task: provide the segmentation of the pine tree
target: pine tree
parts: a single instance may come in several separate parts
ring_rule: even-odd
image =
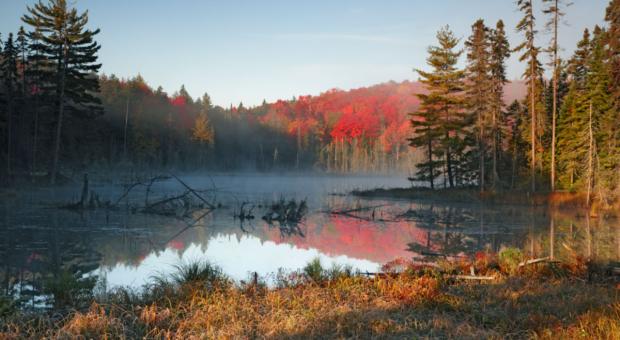
[[[537,32],[535,28],[535,21],[533,4],[533,0],[518,0],[517,5],[524,16],[518,23],[516,29],[524,34],[524,42],[516,47],[514,51],[522,51],[519,61],[527,61],[528,67],[524,74],[528,88],[529,111],[530,129],[529,133],[530,141],[531,190],[536,191],[537,138],[540,131],[536,126],[541,125],[541,118],[544,115],[537,115],[537,110],[540,106],[540,81],[542,78],[542,66],[538,59],[540,48],[535,45],[535,39]]]
[[[22,25],[18,32],[16,41],[16,45],[17,53],[19,61],[19,86],[20,94],[22,101],[25,100],[26,92],[26,79],[27,71],[28,43],[28,39],[27,34]]]
[[[7,154],[6,159],[6,167],[7,175],[11,175],[12,171],[12,161],[14,142],[14,126],[13,121],[17,104],[16,98],[18,93],[18,68],[17,64],[18,52],[14,42],[13,34],[10,33],[4,47],[2,54],[2,58],[0,66],[0,71],[3,76],[3,81],[4,91],[6,95],[5,105],[6,117],[6,150]]]
[[[619,161],[619,149],[617,144],[618,128],[618,122],[617,113],[613,106],[613,97],[609,90],[612,81],[610,76],[612,72],[607,61],[607,32],[597,26],[593,31],[592,48],[588,64],[588,71],[587,88],[589,103],[592,107],[592,125],[596,155],[596,163],[593,183],[599,193],[599,198],[604,200],[610,198],[612,190],[616,189],[618,185],[617,168]]]
[[[614,120],[609,123],[616,127],[615,135],[611,136],[612,140],[616,147],[616,155],[620,150],[620,132],[617,127],[620,123],[620,0],[612,0],[607,8],[605,19],[608,23],[607,40],[607,44],[608,52],[607,61],[610,72],[610,80],[609,89],[612,95],[615,111]],[[616,167],[620,168],[620,160],[616,160]],[[616,181],[620,183],[620,175],[616,175]],[[615,173],[620,173],[617,169]]]
[[[88,21],[88,11],[79,14],[77,9],[68,7],[66,0],[50,0],[46,5],[41,0],[32,7],[27,7],[28,14],[22,16],[22,21],[30,26],[41,35],[41,41],[39,53],[47,59],[53,67],[47,70],[42,89],[50,93],[54,101],[56,120],[56,128],[54,133],[53,160],[50,173],[51,183],[55,183],[58,170],[63,122],[65,118],[65,110],[78,116],[87,117],[101,113],[100,101],[95,95],[100,88],[96,74],[102,65],[97,63],[97,53],[100,47],[93,39],[95,35],[99,33],[99,29],[93,31],[86,28]]]
[[[609,60],[611,72],[611,90],[613,94],[616,108],[616,111],[620,112],[620,0],[611,0],[607,8],[605,19],[608,23],[608,38],[607,36],[609,51]]]
[[[510,156],[509,168],[510,174],[510,188],[512,191],[515,187],[518,176],[525,159],[525,143],[524,143],[520,133],[521,120],[523,116],[523,109],[520,103],[516,99],[507,108],[503,115],[502,120],[504,122],[503,129],[499,131],[505,136],[501,139],[505,142],[506,153]]]
[[[550,180],[551,191],[555,191],[556,161],[556,125],[558,102],[558,84],[559,72],[558,43],[559,23],[561,19],[565,14],[562,10],[561,6],[565,5],[562,0],[542,0],[551,4],[543,10],[545,14],[550,15],[550,19],[547,23],[547,28],[551,30],[553,35],[550,46],[549,51],[552,55],[552,60],[553,76],[552,81],[553,85],[552,94],[552,107],[551,111],[552,119],[551,161]]]
[[[503,21],[499,20],[496,25],[495,29],[491,31],[490,37],[490,44],[491,50],[489,64],[490,62],[491,84],[491,95],[490,104],[492,115],[492,129],[491,133],[492,139],[492,150],[493,154],[492,159],[493,163],[492,170],[493,182],[492,184],[494,188],[499,180],[498,169],[498,158],[501,150],[502,136],[502,129],[508,122],[502,119],[502,111],[504,107],[504,86],[508,81],[506,75],[506,62],[510,55],[510,48],[504,27]]]
[[[467,71],[466,102],[472,118],[476,120],[475,137],[477,144],[477,157],[479,161],[478,172],[478,181],[481,193],[485,188],[485,168],[487,129],[491,115],[492,89],[492,84],[491,80],[488,29],[484,24],[483,20],[479,19],[472,27],[472,34],[465,44],[467,51]]]
[[[410,146],[424,149],[424,153],[426,160],[417,164],[417,170],[416,177],[410,179],[411,181],[415,180],[422,181],[428,181],[431,189],[434,189],[434,184],[435,180],[440,174],[439,167],[442,161],[434,159],[437,153],[438,143],[440,134],[437,128],[437,114],[435,106],[432,102],[423,100],[418,111],[411,115],[415,117],[410,120],[414,131],[414,137],[408,139]]]
[[[444,173],[451,188],[455,186],[455,177],[460,177],[454,172],[459,168],[454,155],[462,152],[464,148],[464,128],[467,123],[467,114],[462,110],[463,104],[462,92],[464,87],[463,81],[465,74],[463,70],[457,69],[456,64],[463,51],[455,50],[459,41],[446,25],[437,34],[439,45],[429,47],[428,52],[427,64],[432,68],[431,72],[416,69],[421,78],[421,82],[428,88],[428,94],[417,94],[422,103],[418,115],[428,117],[429,121],[421,123],[413,122],[415,130],[425,130],[426,139],[411,139],[412,145],[417,146],[424,141],[427,147],[427,161],[424,167],[429,169],[424,171],[430,180],[434,179],[435,173],[434,165],[436,164],[432,159],[433,154],[443,156],[444,166]],[[439,134],[439,142],[433,151],[433,140],[436,134]]]
[[[579,185],[583,169],[582,165],[586,158],[586,151],[583,146],[588,145],[586,132],[588,124],[588,103],[586,87],[588,79],[591,44],[589,30],[585,29],[582,39],[578,43],[573,56],[569,61],[568,72],[570,83],[568,92],[561,107],[558,125],[558,149],[562,151],[558,153],[558,160],[559,180],[563,187],[571,189]]]
[[[45,47],[40,25],[38,22],[33,31],[27,33],[27,38],[29,42],[27,49],[31,52],[28,57],[28,67],[26,70],[26,74],[28,90],[27,90],[32,111],[32,139],[31,160],[30,169],[33,174],[38,170],[38,166],[37,162],[38,156],[39,132],[40,128],[39,120],[41,108],[40,105],[43,101],[42,94],[45,80],[49,78],[49,69],[52,67],[50,62],[42,52]]]

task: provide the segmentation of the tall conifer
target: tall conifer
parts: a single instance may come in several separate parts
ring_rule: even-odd
[[[538,111],[541,90],[539,84],[542,77],[542,66],[538,59],[540,48],[536,46],[535,39],[537,32],[535,28],[535,18],[534,13],[533,0],[517,0],[518,9],[523,13],[523,17],[518,23],[516,29],[524,34],[524,41],[515,48],[515,51],[521,51],[520,61],[526,61],[528,66],[524,74],[528,87],[528,94],[527,98],[529,107],[528,111],[530,123],[530,130],[529,132],[530,142],[531,191],[536,191],[536,187],[537,141],[539,130],[537,125],[541,125],[539,121],[543,116]]]
[[[69,7],[66,0],[51,0],[45,4],[41,1],[31,7],[27,7],[28,14],[23,16],[22,20],[41,35],[41,43],[38,47],[38,52],[50,62],[53,68],[47,69],[46,79],[42,84],[42,89],[51,93],[54,103],[56,119],[55,123],[54,144],[52,152],[53,158],[50,174],[50,183],[55,183],[58,170],[62,135],[62,129],[66,111],[82,117],[88,117],[101,113],[100,100],[94,95],[100,90],[96,74],[102,65],[97,63],[97,53],[100,47],[94,39],[99,30],[91,30],[86,28],[88,21],[88,11],[79,14],[77,9]]]
[[[490,68],[490,55],[488,33],[490,32],[481,19],[475,22],[472,26],[472,34],[465,43],[467,50],[467,76],[466,97],[467,107],[471,113],[471,117],[476,121],[475,136],[477,143],[478,173],[478,181],[481,192],[485,189],[485,164],[488,129],[491,113],[492,92],[492,87]]]

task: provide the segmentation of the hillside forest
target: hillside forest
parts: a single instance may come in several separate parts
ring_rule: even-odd
[[[100,73],[98,29],[88,26],[88,12],[79,12],[64,0],[52,0],[27,7],[22,18],[23,26],[1,37],[0,88],[1,177],[5,184],[21,178],[43,178],[53,183],[76,172],[125,170],[234,171],[310,170],[334,173],[397,173],[410,178],[413,183],[434,188],[476,186],[481,190],[580,191],[592,196],[613,198],[620,187],[620,1],[612,0],[603,14],[607,25],[585,28],[577,46],[558,46],[569,4],[562,0],[541,1],[545,18],[535,18],[538,3],[531,0],[518,0],[516,4],[522,18],[516,27],[505,27],[503,21],[488,24],[481,19],[471,24],[471,35],[461,40],[446,26],[438,31],[436,44],[428,48],[427,65],[415,65],[414,74],[418,81],[391,82],[350,90],[332,89],[317,95],[305,95],[252,107],[242,105],[223,107],[213,105],[207,93],[194,99],[183,86],[173,94],[152,86],[139,75],[127,79]],[[523,69],[522,81],[508,82],[505,64],[512,53],[518,56]],[[517,30],[522,41],[508,42],[506,30]],[[572,56],[565,60],[558,57],[561,49],[573,49]]]

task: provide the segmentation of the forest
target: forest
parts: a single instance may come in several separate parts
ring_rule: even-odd
[[[140,75],[126,79],[99,73],[97,34],[99,30],[88,27],[88,13],[79,13],[64,1],[35,4],[22,18],[24,26],[3,36],[1,55],[1,100],[2,176],[4,184],[18,178],[51,180],[85,170],[93,171],[158,169],[195,170],[310,170],[340,173],[400,173],[431,187],[479,186],[480,190],[577,191],[612,200],[620,186],[618,142],[620,91],[618,2],[611,2],[604,16],[609,26],[586,28],[570,59],[560,59],[558,40],[568,2],[551,0],[543,1],[546,18],[535,19],[533,2],[524,0],[517,2],[522,18],[516,28],[523,40],[517,44],[509,44],[502,20],[490,26],[481,19],[471,25],[471,34],[462,44],[447,25],[437,33],[437,45],[428,48],[427,67],[415,69],[419,82],[388,83],[347,91],[334,89],[315,96],[308,95],[247,108],[242,104],[225,108],[212,105],[208,93],[193,99],[184,87],[171,95],[150,86]],[[523,66],[523,98],[506,92],[506,61],[515,52]],[[463,70],[457,66],[461,58],[467,62]],[[549,35],[549,44],[538,45]],[[546,31],[538,32],[542,23]]]
[[[122,1],[89,3],[90,12],[68,0],[30,0],[27,4],[1,3],[0,18],[16,17],[16,27],[0,34],[0,339],[94,339],[415,338],[620,339],[620,0],[572,4],[571,0],[487,0],[484,6],[458,0],[436,2],[318,1],[289,4],[267,0],[255,3]],[[236,88],[245,101],[231,105],[215,105],[228,77],[237,88],[249,67],[259,66],[258,79],[285,85],[254,93],[254,100],[278,89],[276,99],[249,106],[252,91]],[[166,89],[168,63],[205,58],[207,44],[219,57],[208,61],[228,70],[210,84],[199,71]],[[164,85],[156,84],[127,55],[141,57],[138,46],[156,45],[163,55],[149,55]],[[123,41],[104,32],[116,24],[154,38],[125,51]],[[382,75],[380,79],[329,89],[336,78],[368,79],[334,71],[338,67]],[[388,76],[403,61],[390,61],[404,50],[412,54],[405,79]],[[320,91],[299,95],[294,85],[317,88],[301,69],[322,74]],[[107,70],[115,52],[133,73],[113,74]],[[186,51],[154,32],[187,36]],[[465,25],[445,17],[441,9],[449,7],[467,19]],[[387,69],[356,69],[388,55]],[[292,53],[293,47],[331,46],[306,55]],[[597,20],[576,20],[596,9]],[[400,38],[406,29],[415,30],[405,43]],[[578,35],[566,27],[582,22]],[[338,58],[361,59],[345,66]],[[128,25],[125,14],[140,12]],[[196,80],[207,85],[196,95]],[[242,60],[231,57],[245,47]],[[193,72],[203,65],[182,65]],[[197,12],[205,22],[189,20]],[[520,78],[510,80],[516,66]]]

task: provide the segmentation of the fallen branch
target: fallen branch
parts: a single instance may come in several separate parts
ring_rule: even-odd
[[[189,191],[193,194],[199,199],[207,205],[211,210],[215,209],[215,206],[209,202],[200,195],[193,189],[186,184],[186,183],[176,176],[174,175],[170,175],[173,177]]]
[[[538,258],[525,261],[519,263],[518,267],[522,267],[527,265],[539,263],[544,262],[548,262],[550,259],[550,257],[541,257],[543,258]]]
[[[489,280],[495,280],[496,278],[492,276],[486,276],[468,275],[450,275],[451,278],[463,280],[482,280],[480,281]]]

